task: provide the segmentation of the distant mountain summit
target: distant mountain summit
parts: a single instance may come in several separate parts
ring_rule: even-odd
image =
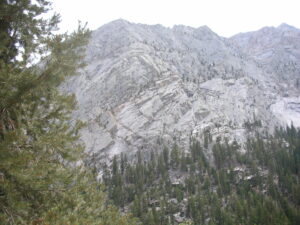
[[[296,83],[299,78],[300,65],[299,61],[300,55],[300,30],[289,25],[285,24],[282,24],[276,28],[270,27],[263,28],[255,32],[251,32],[237,35],[229,39],[234,45],[238,46],[241,51],[245,54],[251,58],[255,59],[258,63],[262,65],[267,72],[276,74],[280,81],[284,80],[288,81],[291,85]]]
[[[207,27],[193,28],[179,25],[172,28],[166,28],[160,25],[151,25],[136,24],[123,20],[116,20],[101,27],[93,32],[87,51],[86,61],[88,65],[81,75],[71,78],[64,86],[65,91],[75,93],[78,100],[78,109],[73,116],[86,122],[87,126],[82,131],[82,138],[88,151],[96,160],[124,152],[132,154],[139,149],[145,151],[156,150],[159,143],[176,143],[183,147],[187,147],[191,137],[201,140],[208,133],[214,138],[245,141],[248,135],[252,135],[256,131],[271,131],[276,126],[288,124],[293,121],[294,125],[300,126],[300,63],[300,30],[285,24],[276,28],[268,27],[255,32],[239,34],[228,39],[219,36]]]

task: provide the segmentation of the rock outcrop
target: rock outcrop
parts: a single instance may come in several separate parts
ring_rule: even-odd
[[[300,31],[285,24],[277,28],[264,28],[260,31],[237,35],[229,39],[218,36],[207,27],[194,28],[183,26],[175,26],[171,29],[158,25],[135,24],[122,20],[116,20],[94,31],[87,49],[87,66],[79,76],[73,77],[63,87],[64,91],[75,93],[78,101],[78,109],[73,116],[87,123],[81,134],[88,153],[99,159],[124,152],[131,154],[138,149],[145,150],[156,149],[157,143],[176,143],[183,147],[188,146],[191,136],[201,139],[207,130],[215,137],[227,137],[231,140],[244,141],[249,131],[245,125],[261,121],[260,129],[271,130],[276,126],[292,122],[300,126],[299,72],[300,52]]]

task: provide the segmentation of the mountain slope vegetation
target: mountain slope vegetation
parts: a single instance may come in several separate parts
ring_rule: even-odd
[[[160,153],[151,152],[150,156],[146,156],[142,152],[138,152],[134,162],[130,162],[124,155],[114,158],[111,166],[104,168],[103,180],[106,185],[111,200],[123,210],[132,212],[135,216],[141,218],[142,224],[155,225],[178,224],[185,221],[195,224],[258,224],[279,224],[300,224],[300,191],[299,187],[300,177],[300,131],[291,126],[284,129],[277,129],[274,135],[265,134],[261,136],[258,132],[255,138],[248,139],[244,149],[235,142],[230,143],[226,140],[219,139],[215,142],[211,142],[209,138],[200,142],[191,139],[191,144],[188,152],[181,151],[176,144],[171,148],[164,146]],[[213,156],[210,160],[207,156],[207,151],[212,151]]]

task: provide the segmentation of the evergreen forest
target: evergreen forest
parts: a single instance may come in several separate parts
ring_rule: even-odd
[[[233,224],[266,225],[300,224],[300,213],[299,209],[300,203],[299,173],[300,165],[300,130],[290,127],[277,129],[273,135],[255,133],[255,137],[248,139],[243,149],[234,141],[230,143],[219,138],[215,141],[211,140],[209,132],[204,137],[202,142],[191,139],[189,151],[181,151],[176,144],[171,147],[163,145],[160,153],[152,152],[146,155],[141,152],[136,153],[134,162],[129,162],[125,154],[114,158],[110,166],[104,165],[103,181],[112,202],[126,212],[130,212],[141,220],[142,224],[149,225],[161,224],[161,225],[186,223],[198,225],[203,224],[229,225]]]

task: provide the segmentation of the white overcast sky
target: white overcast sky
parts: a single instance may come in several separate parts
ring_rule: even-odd
[[[284,23],[300,28],[300,0],[53,0],[53,7],[55,11],[61,14],[62,22],[60,26],[62,31],[71,31],[75,29],[78,21],[87,22],[90,29],[95,29],[111,21],[121,18],[135,23],[154,24],[161,24],[165,26],[171,27],[176,24],[180,24],[195,27],[206,25],[219,35],[226,37],[231,36],[240,32],[245,32],[255,30],[265,26],[277,26]]]

